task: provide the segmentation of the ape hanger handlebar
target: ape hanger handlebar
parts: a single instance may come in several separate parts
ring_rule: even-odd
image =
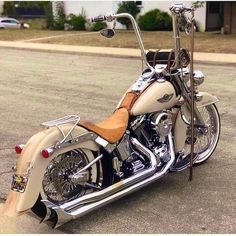
[[[113,22],[118,18],[128,18],[131,22],[138,42],[141,53],[142,58],[146,65],[152,70],[154,69],[148,62],[146,56],[146,52],[142,41],[141,34],[139,27],[136,21],[132,15],[127,13],[120,13],[118,14],[108,14],[91,18],[92,23],[93,22],[100,22],[102,21]],[[182,5],[184,4],[176,4],[169,8],[172,14],[173,28],[173,30],[175,43],[175,49],[176,57],[178,57],[178,54],[180,50],[180,43],[179,32],[177,24],[177,18],[183,15],[187,12],[192,12],[195,10],[194,7],[188,8],[184,6]]]
[[[131,22],[137,39],[141,52],[141,54],[142,58],[147,66],[152,70],[153,70],[153,67],[149,64],[147,60],[146,55],[145,49],[143,44],[140,31],[138,26],[134,18],[131,14],[125,13],[121,13],[119,14],[109,14],[102,16],[93,17],[91,20],[92,22],[96,22],[105,21],[110,22],[114,21],[118,18],[128,18]]]

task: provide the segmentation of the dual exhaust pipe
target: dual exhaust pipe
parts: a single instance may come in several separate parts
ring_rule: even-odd
[[[144,187],[154,182],[166,174],[174,163],[175,159],[174,149],[171,132],[170,132],[168,136],[168,140],[170,149],[170,153],[171,157],[170,159],[163,168],[163,169],[157,172],[157,163],[156,156],[148,149],[140,143],[137,139],[133,138],[131,140],[132,143],[141,153],[149,158],[151,165],[148,169],[142,171],[126,179],[112,185],[103,190],[93,193],[84,196],[61,205],[56,205],[47,200],[41,200],[45,205],[47,209],[43,222],[47,220],[52,222],[54,227],[58,227],[63,224],[73,219],[75,219],[112,202]],[[49,212],[49,208],[50,210],[50,215]]]

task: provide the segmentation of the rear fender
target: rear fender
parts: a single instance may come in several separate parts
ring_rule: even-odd
[[[187,128],[188,125],[184,122],[182,117],[181,114],[182,113],[187,120],[189,120],[191,116],[190,117],[190,112],[185,103],[181,108],[181,112],[178,112],[178,114],[176,120],[174,131],[174,137],[175,149],[176,153],[182,150],[184,146],[186,138],[186,134]],[[208,105],[213,104],[219,101],[220,100],[216,97],[206,92],[200,92],[200,94],[202,97],[202,99],[201,100],[196,102],[197,108],[199,108],[204,107]]]
[[[20,214],[32,208],[37,199],[42,187],[42,182],[45,170],[51,160],[55,157],[60,154],[74,149],[83,148],[87,155],[92,155],[92,152],[88,150],[98,151],[99,147],[94,141],[90,140],[82,142],[76,143],[73,145],[63,148],[59,149],[52,154],[49,158],[43,158],[41,154],[41,150],[54,145],[63,138],[62,134],[57,127],[51,127],[40,132],[31,137],[24,147],[21,154],[18,159],[16,167],[16,174],[23,176],[28,173],[28,181],[24,192],[22,193],[11,190],[10,191],[7,198],[4,211],[6,215],[15,216]],[[72,134],[73,138],[89,132],[87,130],[78,126],[73,130]],[[69,124],[60,126],[61,130],[66,133],[73,127]]]

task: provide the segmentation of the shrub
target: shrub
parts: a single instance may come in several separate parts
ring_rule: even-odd
[[[107,27],[107,26],[105,22],[97,22],[93,24],[91,28],[91,31],[99,31]]]
[[[139,17],[138,22],[140,29],[143,30],[152,31],[157,30],[161,30],[165,31],[173,29],[172,28],[172,21],[171,17],[168,13],[160,11],[159,9],[155,9],[153,10],[152,10]]]
[[[64,30],[64,25],[66,22],[66,17],[64,11],[64,2],[60,1],[56,1],[58,2],[55,2],[55,9],[56,11],[55,16],[53,20],[53,29],[58,30]]]
[[[119,3],[117,13],[127,13],[131,14],[135,19],[137,15],[140,11],[140,9],[136,4],[136,2],[132,1],[125,1],[121,3]],[[129,19],[121,18],[120,18],[116,20],[122,24],[126,25],[127,29],[130,29],[132,25]]]
[[[66,22],[71,26],[72,30],[85,30],[86,17],[85,16],[81,14],[79,15],[75,15],[71,14],[68,18]]]

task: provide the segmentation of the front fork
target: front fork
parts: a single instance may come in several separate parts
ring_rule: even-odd
[[[183,98],[183,101],[186,105],[187,111],[188,109],[189,115],[191,112],[191,93],[189,90],[189,89],[186,84],[183,80],[179,74],[178,72],[177,74],[173,75],[178,84],[178,85],[181,89],[181,94]],[[193,99],[195,100],[194,103],[194,114],[195,126],[199,127],[200,128],[205,128],[205,123],[197,107],[196,100],[197,98],[196,93]],[[187,121],[185,122],[188,123],[189,126],[191,124]]]
[[[199,128],[206,128],[205,123],[197,107],[197,105],[195,101],[194,100],[195,105],[194,106],[194,117],[195,123],[194,125]],[[191,97],[190,93],[184,93],[183,96],[186,106],[186,107],[188,110],[188,112],[191,112]],[[188,124],[190,125],[189,121]]]

